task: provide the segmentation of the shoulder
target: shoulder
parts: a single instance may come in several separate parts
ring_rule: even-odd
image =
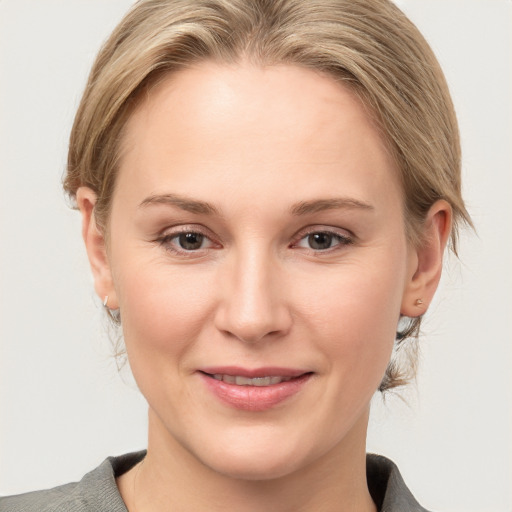
[[[138,452],[116,457],[109,457],[98,467],[84,476],[80,481],[45,490],[38,491],[12,496],[0,497],[0,512],[126,512],[126,508],[117,488],[115,478],[128,470],[145,456],[145,452]]]
[[[413,512],[429,512],[420,505],[406,485],[396,465],[390,460],[382,456],[371,454],[367,454],[367,476],[368,486],[373,499],[377,506],[380,512],[400,512],[404,511]]]
[[[79,483],[71,483],[51,489],[32,492],[13,496],[0,497],[0,512],[59,512],[63,511],[72,512],[84,511],[88,510],[80,495],[78,487]]]

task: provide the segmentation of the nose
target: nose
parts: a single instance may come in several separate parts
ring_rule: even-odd
[[[288,333],[292,324],[292,317],[286,299],[286,286],[279,266],[267,253],[247,250],[244,254],[237,255],[225,262],[226,266],[221,274],[220,293],[221,298],[215,316],[216,327],[225,334],[247,343],[254,343],[272,339],[276,339]]]

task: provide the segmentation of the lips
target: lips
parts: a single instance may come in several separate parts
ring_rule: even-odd
[[[198,373],[212,394],[224,404],[237,409],[256,412],[268,410],[288,400],[301,391],[313,373],[302,370],[286,368],[270,368],[248,369],[236,367],[203,368]]]
[[[230,384],[250,386],[256,386],[260,387],[273,385],[277,384],[291,380],[291,377],[277,376],[269,376],[250,378],[243,376],[236,376],[224,374],[213,374],[212,377],[217,380],[225,382]]]

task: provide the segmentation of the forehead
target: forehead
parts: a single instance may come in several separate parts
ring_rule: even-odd
[[[268,129],[283,133],[284,129],[293,130],[294,137],[309,137],[313,128],[325,128],[327,124],[339,125],[340,121],[353,124],[354,128],[373,125],[368,110],[353,91],[339,80],[320,72],[294,65],[257,66],[247,63],[229,65],[205,61],[163,77],[150,87],[128,122],[128,134],[133,130],[133,125],[148,122],[149,118],[166,116],[167,120],[186,124],[190,119],[194,124],[193,129],[218,130],[226,120],[238,129],[244,128],[244,133],[250,136],[255,134],[251,127],[256,129],[265,124]],[[260,139],[264,139],[264,134],[258,133]],[[200,120],[205,122],[201,127]]]
[[[128,121],[123,142],[120,171],[120,181],[144,179],[145,188],[158,188],[163,178],[171,189],[191,183],[196,192],[203,179],[215,173],[228,173],[231,180],[242,177],[256,186],[267,178],[285,189],[294,189],[301,183],[320,188],[319,193],[324,193],[344,176],[366,173],[366,193],[379,195],[379,186],[399,186],[394,163],[384,141],[365,108],[353,91],[330,77],[308,69],[290,65],[260,67],[249,64],[222,65],[211,62],[204,62],[170,75],[150,89]]]

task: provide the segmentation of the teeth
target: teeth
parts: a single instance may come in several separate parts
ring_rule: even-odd
[[[236,376],[221,374],[215,374],[211,376],[217,380],[223,381],[230,384],[234,384],[242,386],[256,386],[260,387],[264,386],[268,386],[291,380],[291,377],[271,376],[259,377],[253,378],[249,378],[242,376]]]

